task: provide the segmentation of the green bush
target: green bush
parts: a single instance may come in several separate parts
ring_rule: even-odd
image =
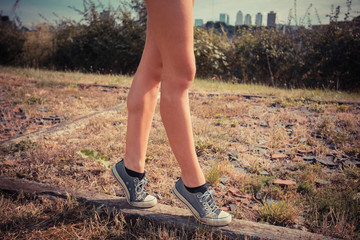
[[[351,21],[346,17],[345,21],[338,22],[340,11],[339,8],[329,16],[331,21],[329,25],[324,25],[312,30],[300,27],[295,31],[260,28],[239,29],[236,35],[230,36],[220,29],[220,33],[214,29],[194,28],[194,52],[196,59],[198,77],[210,78],[241,83],[250,83],[270,85],[277,87],[296,88],[321,88],[352,91],[360,91],[360,83],[357,78],[360,74],[360,28],[359,17]],[[74,9],[83,16],[80,22],[61,19],[53,26],[41,25],[32,31],[24,33],[13,23],[0,23],[0,64],[15,64],[33,67],[44,67],[65,70],[78,70],[87,72],[133,74],[136,70],[141,57],[145,41],[146,17],[146,9],[142,0],[132,0],[127,2],[122,2],[118,8],[114,9],[110,6],[106,8],[101,4],[96,4],[91,0],[83,2],[84,10]],[[141,17],[136,21],[133,16],[134,11]]]
[[[133,73],[136,69],[141,57],[142,52],[145,41],[145,27],[132,19],[130,12],[121,8],[116,10],[109,8],[101,14],[93,2],[84,2],[84,11],[79,12],[85,16],[85,24],[76,23],[72,21],[62,21],[57,27],[54,38],[56,51],[54,57],[55,64],[58,68],[69,69],[74,69],[91,72],[98,72]]]
[[[21,55],[24,42],[25,42],[25,37],[23,31],[19,29],[17,25],[13,22],[2,22],[4,23],[0,23],[0,64],[9,65],[15,65],[17,62],[17,58]],[[0,16],[1,18],[1,13]]]

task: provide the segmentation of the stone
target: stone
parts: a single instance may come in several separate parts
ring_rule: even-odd
[[[291,180],[275,179],[273,183],[273,184],[283,186],[287,186],[296,185],[296,182],[292,180]]]
[[[292,160],[295,162],[301,162],[303,159],[297,156],[295,156]]]
[[[302,158],[304,161],[313,161],[317,158],[314,156],[306,156]]]
[[[267,171],[263,170],[262,172],[261,170],[259,174],[265,176],[269,176],[270,175]]]
[[[351,159],[347,159],[349,160],[345,160],[343,163],[344,166],[344,164],[347,165],[354,165],[358,167],[360,167],[360,161],[355,160]]]
[[[272,154],[271,159],[275,160],[279,160],[288,158],[288,155],[281,153],[275,153],[277,154]]]
[[[328,158],[325,157],[324,159],[316,158],[315,157],[315,161],[312,163],[317,163],[315,162],[321,163],[321,164],[326,166],[330,168],[336,168],[340,165],[339,164],[334,162]]]
[[[255,198],[256,199],[260,201],[264,199],[264,194],[262,193],[258,193],[260,192],[256,193]]]
[[[297,149],[297,152],[301,154],[307,154],[312,153],[315,151],[313,150],[309,150]]]
[[[279,112],[275,109],[269,109],[268,112],[271,113],[276,113]]]
[[[331,184],[331,181],[329,181],[321,179],[316,179],[315,182],[316,184],[321,185],[327,185]]]
[[[247,169],[242,167],[236,167],[233,169],[241,173],[249,173]]]
[[[237,209],[237,205],[235,204],[230,204],[229,207],[230,207],[230,211],[235,211]]]
[[[266,120],[264,119],[260,119],[259,125],[262,127],[268,127],[269,126]]]
[[[48,109],[44,107],[37,108],[38,111],[44,112],[48,112]]]
[[[267,154],[267,150],[263,148],[259,147],[254,147],[249,150],[252,151],[256,152],[260,154]]]

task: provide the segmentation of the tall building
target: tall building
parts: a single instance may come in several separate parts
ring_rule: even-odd
[[[245,21],[244,25],[251,26],[252,24],[251,19],[251,15],[250,14],[246,14],[245,17]]]
[[[269,13],[268,12],[267,25],[269,27],[276,27],[276,13],[272,11]]]
[[[242,11],[238,11],[237,15],[236,16],[236,20],[235,25],[243,25],[244,24],[243,21],[243,15]]]
[[[224,22],[225,24],[229,25],[229,15],[225,13],[220,13],[220,20],[219,18],[220,22]]]
[[[200,27],[203,26],[203,19],[195,19],[195,25],[196,27]]]
[[[255,23],[256,26],[258,27],[262,26],[262,19],[263,17],[261,13],[259,13],[261,12],[257,13]]]

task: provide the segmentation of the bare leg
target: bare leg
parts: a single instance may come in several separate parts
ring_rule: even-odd
[[[195,150],[193,136],[189,105],[188,90],[193,81],[196,69],[193,48],[193,0],[174,0],[170,1],[156,0],[146,0],[148,12],[148,28],[152,33],[160,53],[163,65],[163,76],[161,88],[161,103],[160,107],[162,119],[168,136],[171,147],[182,171],[182,178],[185,185],[189,187],[194,187],[199,186],[205,183],[205,179],[197,158]]]
[[[143,53],[142,58],[136,73],[127,99],[128,119],[126,141],[126,151],[124,159],[126,167],[132,170],[140,173],[144,172],[145,159],[150,129],[156,105],[157,96],[159,89],[159,85],[161,80],[162,68],[161,56],[153,38],[153,34],[148,27],[145,47]]]

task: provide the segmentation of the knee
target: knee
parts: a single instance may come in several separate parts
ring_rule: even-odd
[[[192,63],[184,63],[179,66],[177,66],[168,74],[164,76],[164,82],[165,80],[168,84],[170,88],[168,89],[171,91],[181,91],[188,90],[193,82],[194,80],[195,75],[196,71],[196,67],[195,62],[190,62]]]

